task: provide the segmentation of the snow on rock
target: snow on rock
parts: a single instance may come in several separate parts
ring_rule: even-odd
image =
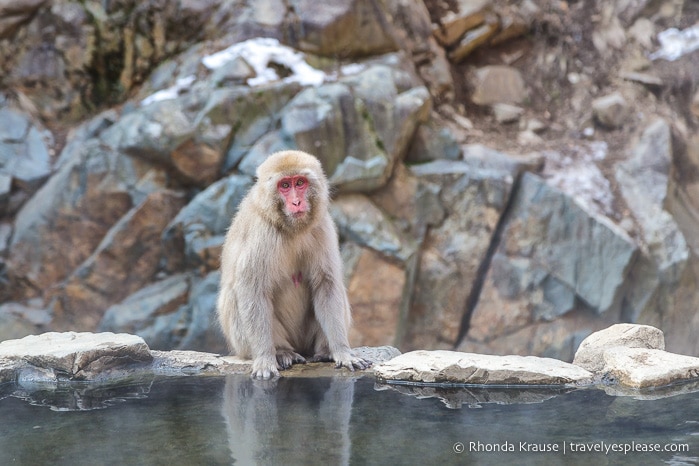
[[[155,102],[174,99],[191,86],[195,81],[196,77],[191,75],[182,78],[178,78],[173,86],[156,92],[141,101],[141,105],[145,106]]]
[[[256,38],[234,44],[223,50],[204,57],[201,62],[210,70],[214,70],[237,57],[242,57],[254,70],[257,76],[248,80],[249,86],[257,86],[281,79],[274,69],[270,67],[270,63],[276,63],[290,69],[293,74],[284,78],[283,82],[297,82],[302,85],[309,85],[316,86],[322,84],[325,80],[327,75],[323,72],[312,67],[305,61],[303,54],[287,46],[281,45],[277,39],[269,38]]]
[[[657,39],[660,44],[660,48],[649,56],[650,60],[662,59],[673,61],[698,49],[699,49],[699,25],[695,25],[679,31],[677,28],[670,28],[657,34]]]
[[[342,66],[339,73],[334,72],[329,74],[314,68],[306,62],[304,54],[279,43],[278,39],[268,38],[255,38],[234,44],[225,49],[202,58],[202,62],[207,69],[216,70],[232,60],[239,57],[245,60],[255,70],[255,77],[248,79],[247,84],[252,87],[260,86],[274,81],[291,82],[296,82],[304,86],[318,86],[327,81],[336,81],[340,75],[344,76],[358,74],[366,68],[364,64],[353,63]],[[141,105],[145,106],[157,102],[176,98],[185,91],[196,81],[196,77],[191,75],[177,79],[173,86],[156,92],[141,101]],[[285,67],[292,71],[290,75],[281,79],[276,70],[269,65],[273,63]]]
[[[614,198],[610,184],[595,162],[605,159],[607,152],[607,144],[602,141],[593,141],[586,145],[571,148],[570,154],[565,154],[555,151],[546,151],[544,155],[546,160],[543,175],[549,184],[557,188],[576,199],[586,210],[608,216],[613,213],[613,202]]]

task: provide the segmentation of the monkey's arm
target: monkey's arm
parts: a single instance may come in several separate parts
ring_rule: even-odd
[[[368,368],[372,365],[371,361],[354,356],[348,343],[348,332],[350,324],[350,318],[344,316],[349,314],[349,304],[346,299],[346,292],[342,283],[338,284],[332,280],[327,280],[316,289],[314,295],[314,308],[318,321],[327,340],[330,356],[335,362],[337,368],[346,367],[351,370]],[[322,355],[317,355],[316,359],[323,359]],[[338,299],[341,295],[345,299]]]
[[[371,366],[371,362],[353,355],[349,346],[348,335],[351,322],[350,306],[342,279],[342,266],[336,234],[332,221],[328,215],[324,228],[320,249],[327,253],[315,256],[320,258],[313,264],[311,282],[313,297],[313,305],[316,317],[328,342],[329,355],[335,362],[337,367],[346,367],[351,370],[358,369],[365,369]]]

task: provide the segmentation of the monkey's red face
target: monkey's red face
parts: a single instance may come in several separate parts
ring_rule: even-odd
[[[285,177],[278,182],[277,189],[284,199],[286,212],[295,217],[302,217],[310,210],[307,198],[308,179],[300,175]]]

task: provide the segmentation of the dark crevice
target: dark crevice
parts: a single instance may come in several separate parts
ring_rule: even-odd
[[[515,177],[510,195],[499,219],[484,258],[479,265],[470,293],[466,301],[459,332],[455,343],[454,348],[458,347],[469,332],[471,318],[475,309],[478,304],[484,283],[494,255],[501,241],[504,228],[510,216],[510,212],[518,191],[523,171]]]

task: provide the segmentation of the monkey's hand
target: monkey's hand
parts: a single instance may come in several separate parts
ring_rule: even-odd
[[[345,367],[352,371],[356,370],[354,369],[363,370],[369,368],[372,364],[372,362],[359,357],[354,356],[351,352],[342,352],[344,353],[337,354],[332,357],[335,362],[335,367],[338,368]]]
[[[266,379],[275,378],[280,376],[275,356],[270,357],[259,357],[254,360],[252,366],[252,370],[251,377],[257,379]]]

